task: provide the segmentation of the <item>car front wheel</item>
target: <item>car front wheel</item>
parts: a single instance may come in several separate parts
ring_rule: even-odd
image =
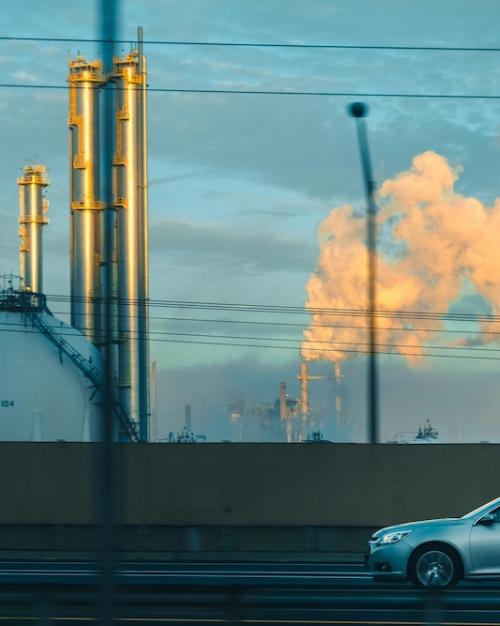
[[[426,587],[447,587],[456,584],[460,577],[460,565],[457,557],[452,551],[442,547],[428,547],[418,551],[414,556],[410,570],[410,574],[413,581],[416,585]]]

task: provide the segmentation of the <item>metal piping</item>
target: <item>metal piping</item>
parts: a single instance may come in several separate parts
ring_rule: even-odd
[[[24,168],[24,175],[16,180],[19,187],[19,235],[21,240],[19,248],[21,281],[22,289],[38,293],[43,293],[43,260],[42,229],[49,221],[45,214],[48,209],[48,201],[44,196],[44,189],[48,186],[49,182],[45,175],[47,169],[42,165],[29,165]]]
[[[287,386],[285,382],[280,383],[279,407],[280,419],[283,427],[287,444],[293,442],[293,425],[287,403]]]
[[[141,441],[149,440],[149,361],[148,338],[148,253],[146,121],[146,81],[145,60],[137,49],[124,57],[114,59],[114,77],[116,88],[115,149],[113,167],[114,199],[117,215],[118,310],[119,343],[118,354],[118,393],[121,402],[128,412],[131,420],[138,425]]]
[[[102,344],[101,329],[101,302],[100,273],[102,234],[102,226],[104,203],[100,200],[99,177],[99,88],[103,81],[101,61],[87,61],[80,55],[69,64],[69,112],[68,123],[70,130],[70,154],[71,234],[71,325],[78,329],[97,345]]]
[[[303,418],[307,416],[309,412],[309,395],[308,384],[309,380],[308,371],[308,365],[305,360],[301,360],[300,367],[300,373],[298,379],[300,381],[301,399],[301,411]]]

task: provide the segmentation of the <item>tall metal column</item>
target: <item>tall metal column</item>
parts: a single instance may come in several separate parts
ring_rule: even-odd
[[[46,176],[46,168],[42,165],[29,165],[24,168],[24,175],[16,180],[19,187],[19,235],[21,240],[19,245],[21,283],[22,289],[38,293],[43,293],[43,251],[42,228],[49,222],[46,214],[48,207],[48,201],[44,196],[44,189],[50,184]]]
[[[138,425],[141,441],[147,441],[149,433],[149,390],[148,311],[148,253],[146,119],[146,79],[145,62],[139,51],[135,50],[125,57],[114,59],[114,77],[116,89],[115,147],[113,179],[114,183],[114,203],[116,208],[118,276],[118,314],[119,336],[118,365],[119,373],[119,397],[131,420]]]
[[[103,340],[101,329],[101,309],[100,266],[102,231],[102,212],[105,204],[100,200],[99,161],[99,88],[103,83],[101,61],[86,61],[83,57],[79,56],[69,64],[69,98],[70,157],[71,229],[71,324],[78,329],[97,345],[101,344]]]

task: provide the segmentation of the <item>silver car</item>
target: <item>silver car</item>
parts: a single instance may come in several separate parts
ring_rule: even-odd
[[[475,579],[500,577],[500,497],[459,518],[439,519],[402,524],[381,529],[374,534],[369,542],[369,553],[366,560],[369,571],[373,574],[375,580],[403,579],[413,581],[416,585],[444,587],[453,585],[461,579]]]

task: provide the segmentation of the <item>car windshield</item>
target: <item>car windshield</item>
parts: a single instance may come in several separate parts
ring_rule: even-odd
[[[496,498],[484,504],[463,516],[462,519],[473,517],[477,515],[487,511],[490,507],[496,503],[500,503],[500,498]]]

